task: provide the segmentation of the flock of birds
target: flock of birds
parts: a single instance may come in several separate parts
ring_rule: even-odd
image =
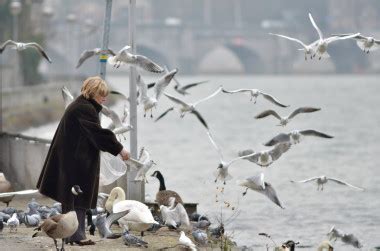
[[[258,89],[245,89],[227,90],[221,86],[211,93],[203,98],[190,103],[185,101],[182,97],[165,92],[171,81],[175,81],[174,91],[183,96],[188,95],[190,89],[208,82],[202,81],[183,85],[175,77],[177,69],[170,70],[161,66],[143,55],[132,54],[128,45],[116,53],[109,49],[103,50],[99,48],[83,51],[76,67],[80,67],[86,60],[95,55],[110,55],[108,62],[117,68],[125,64],[137,66],[140,70],[163,74],[156,82],[147,84],[139,74],[137,78],[138,91],[136,95],[139,103],[143,108],[145,118],[148,112],[153,119],[153,109],[158,107],[160,99],[165,95],[174,105],[155,118],[155,122],[161,120],[171,111],[178,109],[181,118],[190,113],[196,117],[204,128],[211,144],[219,156],[219,162],[214,173],[216,182],[220,181],[225,185],[232,177],[229,172],[229,167],[234,163],[241,160],[246,160],[266,169],[305,137],[315,137],[329,139],[334,138],[326,133],[312,129],[302,130],[293,130],[287,133],[280,133],[268,141],[264,145],[271,148],[257,152],[252,149],[244,149],[237,152],[237,157],[231,160],[226,160],[221,149],[216,142],[205,119],[197,108],[198,104],[208,101],[221,93],[230,94],[246,93],[250,95],[250,101],[256,102],[260,96],[275,105],[282,108],[289,107],[273,96]],[[116,238],[122,236],[126,245],[134,245],[147,246],[148,244],[141,239],[130,234],[129,230],[141,232],[141,238],[144,231],[155,230],[165,225],[181,231],[178,243],[195,251],[197,247],[186,234],[190,231],[197,244],[205,244],[209,235],[220,236],[225,232],[222,223],[216,229],[206,232],[211,223],[205,216],[199,215],[189,217],[183,205],[183,201],[175,191],[166,190],[163,176],[158,170],[151,175],[160,180],[160,189],[156,196],[156,202],[160,205],[161,218],[155,218],[149,208],[141,202],[125,199],[125,192],[119,187],[114,188],[109,195],[99,193],[99,198],[107,198],[107,203],[98,205],[97,209],[92,210],[88,222],[92,227],[92,233],[96,225],[101,236],[105,238]],[[1,230],[4,222],[13,232],[21,222],[28,226],[39,226],[36,230],[41,231],[32,236],[46,235],[54,239],[55,245],[58,251],[57,239],[64,239],[72,232],[76,225],[72,212],[62,215],[57,204],[49,208],[50,212],[49,217],[45,218],[40,214],[41,208],[36,201],[31,201],[28,205],[28,211],[24,213],[13,211],[2,211],[0,223]],[[319,39],[310,44],[306,44],[298,39],[278,34],[272,34],[298,43],[302,45],[306,61],[309,54],[311,60],[316,56],[320,59],[328,57],[327,47],[331,42],[347,39],[356,39],[359,47],[366,53],[377,48],[380,42],[372,37],[366,37],[359,34],[338,34],[325,38],[309,12],[310,21],[318,33]],[[262,194],[278,206],[284,208],[272,184],[265,180],[263,172],[236,182],[245,188],[243,197],[249,189]],[[110,118],[112,122],[107,128],[111,130],[119,137],[134,129],[128,122],[129,109],[126,101],[122,115],[103,105],[102,114]],[[272,116],[279,121],[278,126],[286,127],[297,115],[309,113],[313,113],[321,110],[319,107],[299,107],[285,117],[280,116],[274,109],[266,110],[256,115],[255,119],[262,119]],[[155,163],[146,149],[142,147],[139,158],[127,160],[126,164],[139,170],[134,180],[147,181],[146,174]],[[0,46],[0,54],[7,46],[19,51],[29,48],[35,48],[48,62],[52,62],[40,45],[36,43],[24,43],[8,40]],[[303,183],[316,182],[318,190],[323,190],[325,184],[330,181],[359,190],[365,190],[341,180],[323,175],[293,182]],[[358,248],[363,246],[353,234],[346,234],[334,227],[330,230],[330,240],[339,238],[345,243]],[[66,108],[74,98],[68,89],[64,86],[62,93]],[[114,234],[111,230],[111,224],[117,220],[125,232],[121,235]],[[275,250],[294,250],[296,243],[291,240]],[[328,242],[323,242],[318,250],[332,250],[332,245]],[[112,93],[118,95],[128,100],[127,96],[113,89]],[[79,188],[73,189],[73,193],[80,197]],[[148,93],[152,87],[154,93]],[[44,223],[40,224],[41,219],[45,219]],[[0,199],[5,196],[0,195]]]

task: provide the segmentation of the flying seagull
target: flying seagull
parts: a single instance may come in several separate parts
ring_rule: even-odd
[[[322,33],[318,26],[316,24],[311,14],[309,12],[309,18],[312,24],[317,31],[319,36],[319,39],[317,45],[316,43],[316,48],[313,56],[314,58],[316,54],[318,54],[319,60],[323,57],[328,58],[329,56],[328,52],[327,54],[327,48],[329,43],[340,40],[343,40],[355,37],[356,36],[361,34],[359,33],[358,33],[346,36],[334,36],[326,38],[324,38]]]
[[[253,100],[255,104],[256,102],[257,98],[260,94],[261,95],[266,99],[275,104],[281,107],[288,107],[288,105],[285,105],[279,102],[276,98],[257,89],[246,89],[228,90],[222,89],[223,92],[226,93],[232,94],[241,92],[244,93],[249,93],[251,98],[250,99],[251,102]]]
[[[177,97],[172,96],[167,93],[163,94],[175,103],[180,105],[181,106],[179,109],[180,113],[180,117],[182,118],[187,114],[185,113],[190,113],[194,114],[203,125],[208,129],[208,126],[206,122],[199,112],[196,110],[196,106],[201,103],[217,95],[222,89],[222,87],[219,87],[215,92],[208,96],[204,98],[193,103],[188,103]],[[157,121],[162,118],[168,113],[173,110],[174,110],[174,107],[172,107],[168,109],[157,118],[156,121]]]
[[[249,149],[243,150],[238,153],[239,156],[243,156],[243,158],[257,164],[258,165],[262,167],[266,167],[270,165],[275,161],[281,157],[281,155],[290,149],[291,145],[290,143],[284,142],[286,143],[282,143],[275,145],[274,149],[264,150],[256,153],[256,152],[251,149]]]
[[[317,184],[317,190],[319,190],[323,191],[324,185],[325,184],[329,181],[332,181],[336,183],[341,185],[345,185],[359,190],[364,191],[364,189],[360,187],[355,186],[343,181],[333,178],[329,178],[323,175],[322,176],[314,177],[308,179],[297,181],[290,181],[292,182],[305,183],[315,181]]]
[[[82,65],[84,61],[91,57],[95,55],[104,54],[115,56],[116,55],[111,49],[107,49],[103,50],[100,48],[95,48],[91,50],[84,50],[80,56],[79,60],[77,64],[76,68],[78,68]]]
[[[380,40],[378,40],[373,37],[367,36],[363,36],[359,34],[351,38],[355,40],[356,40],[358,47],[364,51],[362,52],[370,53],[368,52],[376,50],[379,48],[380,44]],[[333,36],[344,37],[349,36],[354,34],[333,34]]]
[[[314,58],[313,57],[314,52],[316,45],[318,41],[318,40],[308,45],[302,42],[301,40],[294,38],[279,34],[270,33],[268,34],[273,35],[287,39],[298,43],[304,48],[299,50],[303,50],[305,54],[305,60],[307,60],[307,55],[310,55],[310,59]]]
[[[309,113],[317,111],[321,110],[319,109],[321,108],[307,107],[302,107],[295,110],[289,115],[285,117],[282,117],[279,115],[273,110],[267,110],[255,116],[256,119],[259,119],[264,118],[270,115],[274,116],[275,117],[279,120],[280,120],[280,124],[277,126],[286,126],[290,121],[290,120],[298,114],[303,113]]]
[[[104,105],[102,105],[102,114],[103,114],[111,119],[112,121],[108,128],[109,129],[116,135],[122,135],[127,132],[134,128],[126,122],[129,112],[128,108],[125,105],[123,117],[121,117],[113,110]]]
[[[16,42],[12,40],[7,40],[7,41],[3,43],[0,47],[0,55],[8,45],[12,49],[16,49],[17,51],[21,51],[26,49],[29,48],[33,48],[37,50],[40,54],[42,56],[50,63],[52,63],[51,59],[48,56],[41,46],[37,43],[33,42],[28,43]]]
[[[268,146],[273,146],[279,143],[287,142],[292,144],[296,144],[299,143],[304,136],[311,136],[325,138],[333,138],[333,136],[328,135],[324,133],[314,130],[313,130],[307,129],[309,130],[294,130],[289,133],[281,133],[276,136],[263,145]]]
[[[243,180],[239,180],[237,181],[238,185],[246,187],[245,193],[244,191],[243,194],[244,197],[247,193],[248,189],[250,189],[260,193],[268,197],[270,200],[283,209],[284,209],[283,205],[282,204],[278,198],[276,192],[273,187],[270,183],[264,181],[264,175],[265,174],[261,173],[260,174],[253,176]]]
[[[123,64],[128,64],[137,66],[144,70],[155,73],[160,73],[164,72],[164,69],[150,59],[142,55],[133,54],[128,51],[131,47],[128,45],[124,47],[116,54],[116,55],[109,58],[108,62],[118,68]]]
[[[179,70],[175,69],[161,77],[153,86],[154,90],[154,95],[150,96],[148,96],[148,86],[143,80],[140,75],[137,78],[137,84],[139,87],[139,92],[141,92],[140,103],[144,104],[144,117],[146,117],[146,114],[150,109],[151,113],[151,117],[153,117],[152,113],[152,109],[158,105],[158,101],[164,91],[164,90],[169,84],[172,79],[177,72]]]

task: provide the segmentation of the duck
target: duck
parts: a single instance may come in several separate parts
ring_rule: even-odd
[[[0,172],[0,193],[12,192],[14,191],[11,184],[6,178],[3,172]],[[1,197],[0,196],[0,201],[6,204],[7,208],[8,207],[10,202],[14,197],[16,195],[9,195],[11,196]]]
[[[155,202],[157,202],[158,206],[164,205],[165,206],[169,206],[170,202],[170,200],[169,202],[170,197],[174,197],[176,202],[176,203],[180,203],[183,204],[183,202],[180,196],[177,192],[171,190],[167,190],[165,185],[165,181],[163,176],[161,172],[160,171],[156,171],[150,176],[155,177],[159,180],[160,183],[159,190],[156,194],[156,197]]]
[[[54,242],[57,251],[58,251],[57,239],[62,239],[62,245],[60,250],[63,251],[64,249],[64,243],[65,243],[64,239],[69,237],[73,235],[77,231],[78,227],[78,221],[76,212],[74,209],[74,203],[75,197],[74,198],[72,204],[72,210],[67,213],[55,215],[46,219],[39,227],[34,230],[39,231],[32,235],[32,237],[45,236],[52,238]],[[71,189],[73,196],[78,196],[84,192],[81,189],[78,185],[74,185]]]
[[[327,240],[323,240],[325,241],[322,241],[318,247],[317,251],[333,251],[334,249],[330,242]]]
[[[118,220],[119,224],[126,230],[135,231],[141,232],[141,236],[144,236],[144,232],[148,229],[154,224],[160,224],[154,220],[152,213],[146,205],[138,201],[134,200],[126,200],[125,191],[120,187],[116,187],[111,190],[109,197],[106,202],[105,207],[108,212],[116,213],[128,210],[131,210],[128,214]]]

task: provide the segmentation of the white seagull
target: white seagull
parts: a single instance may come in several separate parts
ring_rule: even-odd
[[[249,154],[242,156],[233,159],[228,162],[224,159],[221,149],[219,147],[215,142],[212,137],[211,133],[208,131],[207,130],[207,134],[208,136],[210,141],[219,154],[219,158],[220,162],[218,166],[216,172],[215,170],[214,174],[216,178],[215,181],[216,183],[218,179],[222,181],[223,181],[224,184],[226,184],[226,181],[232,179],[232,176],[228,173],[228,169],[231,164],[240,159],[242,159],[250,156],[253,154]]]
[[[363,246],[360,242],[358,238],[353,234],[347,234],[342,231],[338,229],[333,226],[330,230],[328,234],[327,234],[330,240],[334,240],[335,242],[339,237],[343,243],[354,246],[356,248],[362,248]]]
[[[324,38],[322,33],[318,26],[316,24],[311,14],[309,12],[309,18],[312,24],[317,31],[319,36],[319,39],[313,56],[314,58],[316,54],[318,54],[319,60],[323,57],[328,59],[329,55],[327,52],[327,48],[329,43],[340,40],[344,40],[347,39],[352,38],[360,34],[361,33],[358,33],[346,36],[340,36],[342,37],[337,36],[333,36],[328,38]]]
[[[275,117],[279,120],[280,120],[280,124],[277,126],[286,126],[290,121],[290,120],[298,114],[303,113],[309,113],[321,110],[320,108],[308,107],[302,107],[295,110],[289,115],[285,117],[282,117],[279,115],[273,110],[267,110],[255,116],[256,119],[260,119],[268,116],[271,115]]]
[[[314,130],[309,129],[307,130],[294,130],[289,133],[281,133],[276,136],[263,145],[268,146],[273,146],[279,143],[282,143],[287,142],[291,144],[298,144],[304,136],[311,136],[323,138],[333,138],[333,136],[328,135],[324,133]]]
[[[358,47],[364,51],[362,52],[370,53],[368,52],[373,51],[379,49],[380,45],[380,40],[378,40],[373,37],[368,36],[363,36],[359,34],[351,38],[355,40],[356,40]],[[344,37],[349,36],[354,34],[333,34],[333,36],[334,36]]]
[[[182,119],[184,117],[186,113],[191,113],[195,115],[204,126],[208,129],[208,126],[206,122],[199,112],[195,109],[197,105],[217,95],[222,89],[222,87],[219,87],[215,92],[208,96],[204,98],[193,103],[188,103],[177,97],[172,96],[167,93],[163,94],[175,103],[180,105],[181,107],[179,108],[180,116]],[[157,121],[163,117],[169,112],[175,109],[172,107],[168,109],[158,117],[155,121]]]
[[[313,57],[314,52],[315,54],[315,49],[318,42],[318,40],[308,45],[307,45],[300,40],[295,38],[294,38],[279,34],[270,33],[268,34],[273,35],[284,38],[289,40],[294,41],[302,45],[303,49],[299,49],[302,50],[303,50],[305,54],[305,60],[307,60],[307,55],[310,55],[310,59],[314,58]]]
[[[143,80],[140,75],[138,75],[137,80],[137,85],[139,86],[139,90],[141,94],[140,101],[144,106],[144,117],[146,117],[146,112],[150,110],[151,112],[151,117],[153,117],[152,113],[152,109],[158,105],[158,101],[164,91],[165,88],[167,87],[178,70],[176,69],[175,69],[161,77],[153,86],[154,90],[154,95],[152,96],[148,96],[148,86]]]
[[[246,187],[246,189],[244,193],[243,191],[243,196],[245,196],[248,190],[249,189],[253,190],[262,194],[268,197],[270,200],[283,209],[284,209],[283,205],[282,204],[278,198],[276,192],[270,183],[264,181],[264,175],[265,174],[261,173],[260,174],[253,176],[243,180],[238,180],[237,183],[240,186]]]
[[[147,71],[155,73],[160,73],[164,72],[164,69],[150,59],[142,55],[133,54],[128,51],[131,47],[128,45],[124,47],[123,47],[116,55],[109,58],[108,62],[118,68],[123,64],[128,64],[137,66]]]
[[[174,227],[175,229],[179,228],[187,230],[191,228],[189,217],[182,203],[177,203],[177,205],[175,205],[175,197],[170,197],[169,200],[169,206],[161,205],[160,208],[162,219],[163,220],[165,225]]]
[[[265,150],[255,153],[252,149],[248,149],[240,151],[238,154],[239,156],[243,156],[243,158],[257,164],[258,165],[262,167],[267,167],[273,163],[275,161],[281,157],[281,155],[290,149],[291,145],[290,143],[284,142],[286,143],[282,143],[275,145],[274,149]]]
[[[78,68],[82,65],[84,61],[93,56],[96,55],[104,54],[109,55],[115,56],[116,55],[111,49],[107,49],[103,50],[100,48],[95,48],[91,50],[84,50],[80,56],[80,57],[76,66],[76,68]]]
[[[177,242],[181,245],[185,246],[191,250],[197,250],[196,245],[192,242],[190,238],[185,235],[184,231],[181,231],[180,233],[179,242]]]
[[[137,160],[135,160],[131,158],[127,160],[127,164],[137,169],[138,171],[136,175],[134,180],[137,181],[143,181],[146,183],[148,183],[146,176],[147,171],[154,165],[156,165],[156,163],[152,160],[150,159],[150,155],[148,151],[143,147],[140,151],[140,158]]]
[[[65,107],[65,109],[69,106],[74,99],[73,95],[71,93],[67,87],[65,86],[64,85],[61,89],[62,96],[64,101]]]
[[[243,93],[249,93],[250,95],[250,101],[254,101],[255,104],[256,102],[257,98],[260,94],[261,95],[266,99],[275,104],[281,107],[288,107],[288,105],[285,105],[279,102],[276,98],[257,89],[245,89],[227,90],[223,89],[221,90],[225,93],[229,93],[230,94],[242,92]]]
[[[48,56],[41,46],[37,43],[33,42],[28,43],[16,42],[12,40],[7,40],[7,41],[3,43],[0,47],[0,55],[8,45],[9,47],[10,45],[11,49],[16,49],[17,51],[21,51],[26,49],[29,48],[33,48],[37,50],[40,54],[42,56],[50,63],[52,63],[51,59]]]
[[[314,177],[308,179],[297,181],[290,181],[293,182],[304,183],[311,182],[315,181],[317,184],[317,191],[319,191],[319,190],[323,191],[324,187],[324,183],[325,185],[328,181],[332,181],[336,183],[341,185],[345,185],[353,188],[359,190],[363,191],[366,189],[359,187],[355,186],[343,181],[333,178],[329,178],[323,175],[322,176]]]
[[[108,128],[109,129],[116,135],[122,135],[127,132],[134,128],[131,125],[126,122],[129,112],[129,111],[126,105],[125,107],[123,116],[121,117],[113,110],[104,105],[102,105],[102,112],[105,116],[109,117],[112,121]]]

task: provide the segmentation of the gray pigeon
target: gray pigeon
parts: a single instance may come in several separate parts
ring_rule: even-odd
[[[130,246],[134,246],[143,247],[147,248],[148,247],[148,243],[133,235],[128,232],[130,231],[127,231],[123,233],[122,237],[125,245]]]

